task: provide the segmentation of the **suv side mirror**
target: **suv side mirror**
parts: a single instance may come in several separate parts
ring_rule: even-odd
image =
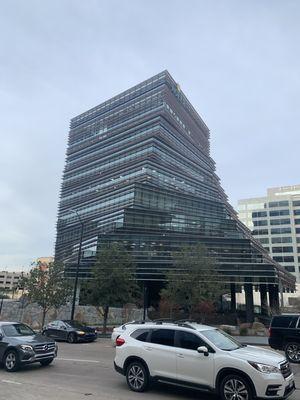
[[[201,346],[197,348],[197,352],[203,354],[205,355],[203,356],[207,356],[209,355],[208,348],[205,346]]]
[[[3,335],[4,334],[0,333],[0,342],[3,338]]]

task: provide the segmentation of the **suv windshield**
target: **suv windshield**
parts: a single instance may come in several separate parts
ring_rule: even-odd
[[[65,321],[67,320],[63,321],[67,326],[74,328],[84,328],[84,325],[77,321]]]
[[[31,328],[26,325],[22,324],[13,324],[9,325],[6,325],[2,326],[2,330],[4,331],[4,334],[8,337],[27,336],[31,336],[36,334],[35,333]]]
[[[222,350],[231,351],[243,347],[239,342],[234,339],[229,335],[219,330],[215,329],[211,330],[206,330],[201,332],[201,334],[207,338],[210,341],[217,347]]]

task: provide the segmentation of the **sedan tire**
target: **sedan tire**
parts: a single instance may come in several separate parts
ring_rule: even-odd
[[[75,333],[73,332],[72,332],[68,334],[67,341],[69,343],[76,343],[77,341],[77,337]]]

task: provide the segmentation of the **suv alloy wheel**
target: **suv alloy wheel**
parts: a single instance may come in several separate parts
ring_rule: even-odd
[[[238,375],[228,375],[222,380],[220,393],[222,400],[251,400],[253,399],[250,387],[247,381],[242,377]]]
[[[5,354],[3,362],[6,370],[6,371],[10,372],[14,372],[18,370],[19,366],[19,358],[17,352],[14,350],[10,350]]]
[[[300,363],[300,344],[295,342],[288,342],[285,347],[285,353],[288,360],[293,363]]]
[[[143,364],[137,361],[130,363],[126,371],[126,375],[127,383],[129,387],[132,391],[139,392],[143,392],[148,389],[149,383],[149,378],[148,373],[146,369],[143,365]]]

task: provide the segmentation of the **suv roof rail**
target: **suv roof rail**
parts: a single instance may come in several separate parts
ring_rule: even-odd
[[[178,326],[187,328],[195,330],[197,329],[189,323],[183,322],[180,323],[176,323],[177,326],[178,324]]]
[[[179,320],[173,321],[178,324],[181,323],[195,323],[199,324],[199,321],[194,320],[190,319],[183,319]]]

